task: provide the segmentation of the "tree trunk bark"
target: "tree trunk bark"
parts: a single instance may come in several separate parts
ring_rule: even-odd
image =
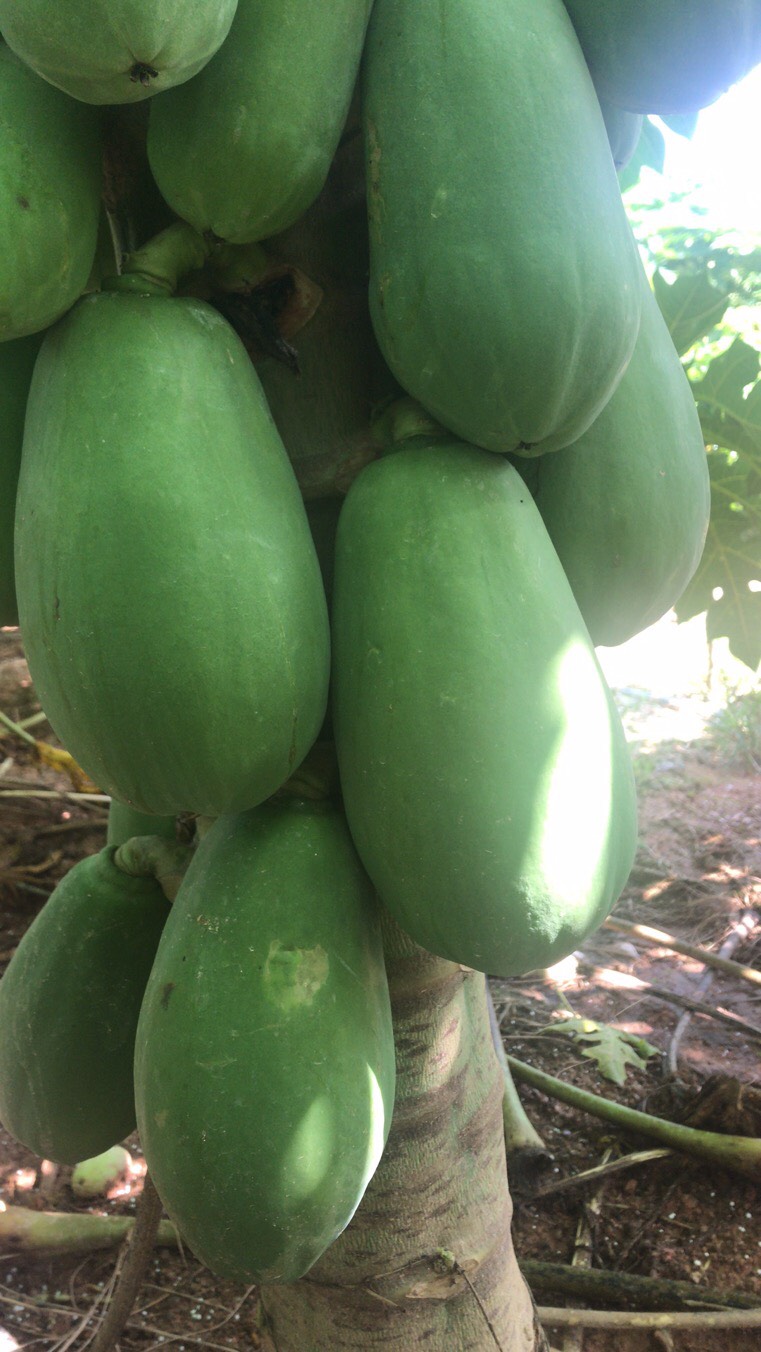
[[[517,1267],[510,1234],[511,1205],[507,1182],[502,1115],[502,1082],[491,1039],[483,975],[434,957],[418,948],[389,920],[385,933],[397,1055],[397,1097],[391,1131],[383,1159],[350,1226],[302,1280],[290,1285],[263,1287],[261,1293],[261,1328],[266,1352],[357,1352],[367,1349],[407,1352],[423,1343],[430,1352],[536,1352],[547,1345],[536,1322],[531,1297]]]

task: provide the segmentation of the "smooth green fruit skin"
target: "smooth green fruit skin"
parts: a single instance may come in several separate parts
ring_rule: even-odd
[[[372,0],[278,0],[264,5],[260,0],[240,0],[228,41],[194,83],[152,104],[148,146],[151,168],[164,197],[176,212],[201,232],[209,230],[232,243],[254,242],[284,230],[304,213],[324,184],[347,115],[361,55]]]
[[[62,879],[22,939],[0,983],[0,1121],[17,1140],[40,1156],[69,1165],[96,1155],[128,1136],[136,1128],[133,1083],[133,1045],[142,997],[169,906],[156,880],[127,876],[113,863],[113,847],[79,861]]]
[[[58,736],[101,788],[139,811],[166,817],[186,810],[213,816],[254,806],[272,794],[300,763],[319,731],[327,700],[329,637],[325,596],[301,496],[249,358],[235,333],[216,311],[201,301],[106,292],[87,297],[45,338],[30,391],[16,515],[16,571],[21,627],[34,684]]]
[[[642,115],[629,112],[600,98],[600,105],[617,174],[626,167],[636,150],[642,130],[644,120]]]
[[[45,329],[75,303],[87,284],[95,256],[100,206],[101,158],[99,130],[95,113],[78,105],[40,79],[7,48],[0,43],[0,235],[5,243],[0,256],[0,341],[20,337]]]
[[[243,1281],[289,1282],[302,1276],[350,1220],[379,1161],[389,1127],[394,1095],[395,1060],[390,1008],[375,895],[354,851],[342,813],[326,804],[288,800],[269,803],[251,813],[218,820],[201,842],[176,899],[146,991],[136,1040],[135,1079],[139,1129],[151,1176],[166,1208],[190,1248],[217,1275]]]
[[[761,61],[761,0],[636,0],[564,0],[600,95],[634,112],[665,115],[694,112],[710,104]]]
[[[643,277],[643,304],[640,334],[628,370],[608,405],[577,443],[531,464],[531,490],[595,645],[620,645],[659,619],[678,600],[700,562],[709,522],[710,488],[706,450],[693,394],[652,291]]]
[[[348,493],[339,525],[333,598],[333,719],[345,809],[358,852],[385,905],[417,944],[444,958],[505,978],[551,964],[570,953],[604,919],[625,885],[634,855],[637,827],[633,774],[622,726],[571,591],[531,496],[510,462],[461,443],[445,440],[412,442],[363,471]]]
[[[176,837],[176,820],[174,816],[161,817],[137,812],[129,806],[113,799],[109,805],[106,843],[117,847],[138,836],[157,836],[174,841]]]
[[[17,625],[18,619],[14,574],[14,523],[16,495],[22,448],[26,405],[34,364],[40,343],[39,335],[0,344],[0,625]]]
[[[234,16],[238,0],[131,0],[76,0],[75,4],[52,0],[0,0],[0,29],[6,42],[37,74],[75,99],[91,104],[124,104],[148,98],[196,75],[224,42]],[[152,68],[145,84],[132,76],[136,62]]]
[[[626,218],[597,97],[568,17],[560,0],[376,0],[365,49],[363,114],[366,144],[371,255],[370,306],[381,350],[401,385],[450,430],[485,449],[531,455],[562,446],[579,437],[609,399],[631,356],[639,324],[638,256]]]

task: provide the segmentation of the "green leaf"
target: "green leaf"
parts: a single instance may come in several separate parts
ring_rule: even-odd
[[[564,1017],[562,1022],[554,1022],[539,1031],[558,1033],[585,1044],[578,1047],[582,1054],[596,1062],[602,1075],[620,1087],[625,1083],[627,1065],[639,1070],[646,1068],[647,1059],[659,1054],[658,1049],[644,1039],[625,1032],[607,1024],[597,1022],[588,1018],[573,1015]]]
[[[682,355],[708,334],[723,318],[729,302],[729,292],[719,288],[711,281],[706,271],[687,273],[677,277],[673,283],[668,283],[661,272],[656,270],[652,278],[654,294],[668,327],[677,352]]]
[[[708,456],[711,485],[711,515],[704,552],[696,573],[676,606],[677,619],[682,622],[706,611],[707,638],[727,637],[731,653],[754,671],[761,660],[761,590],[754,589],[761,586],[761,496],[758,471],[753,459],[714,450]]]
[[[649,167],[659,173],[663,172],[665,160],[665,143],[662,133],[647,116],[643,121],[642,131],[636,148],[629,162],[619,174],[619,182],[622,193],[637,184],[643,167]]]
[[[661,121],[671,130],[683,137],[687,139],[691,139],[697,127],[698,117],[698,113],[687,113],[685,114],[673,114],[661,117]]]
[[[706,443],[750,456],[757,468],[761,468],[761,383],[759,377],[761,358],[756,350],[740,338],[736,338],[729,348],[712,359],[702,380],[692,382],[692,391],[697,403]]]

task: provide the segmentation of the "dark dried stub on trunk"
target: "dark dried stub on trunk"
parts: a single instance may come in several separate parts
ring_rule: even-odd
[[[159,73],[157,69],[143,62],[136,61],[130,70],[129,75],[131,82],[138,83],[147,88],[150,84],[151,80],[158,78]]]
[[[249,350],[253,349],[274,357],[285,364],[298,375],[299,371],[298,357],[295,348],[282,337],[278,327],[276,314],[266,302],[260,303],[259,288],[247,295],[236,293],[219,294],[213,298],[213,304],[231,325]]]

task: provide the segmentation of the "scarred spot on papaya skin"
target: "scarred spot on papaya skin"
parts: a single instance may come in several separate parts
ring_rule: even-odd
[[[327,953],[319,944],[310,950],[285,945],[279,940],[272,940],[263,971],[263,988],[268,999],[285,1013],[312,1003],[326,981],[329,973],[329,961]]]
[[[384,205],[380,185],[380,171],[381,149],[378,139],[376,125],[370,120],[367,126],[367,169],[369,218],[370,230],[378,242],[381,238],[381,223]]]

